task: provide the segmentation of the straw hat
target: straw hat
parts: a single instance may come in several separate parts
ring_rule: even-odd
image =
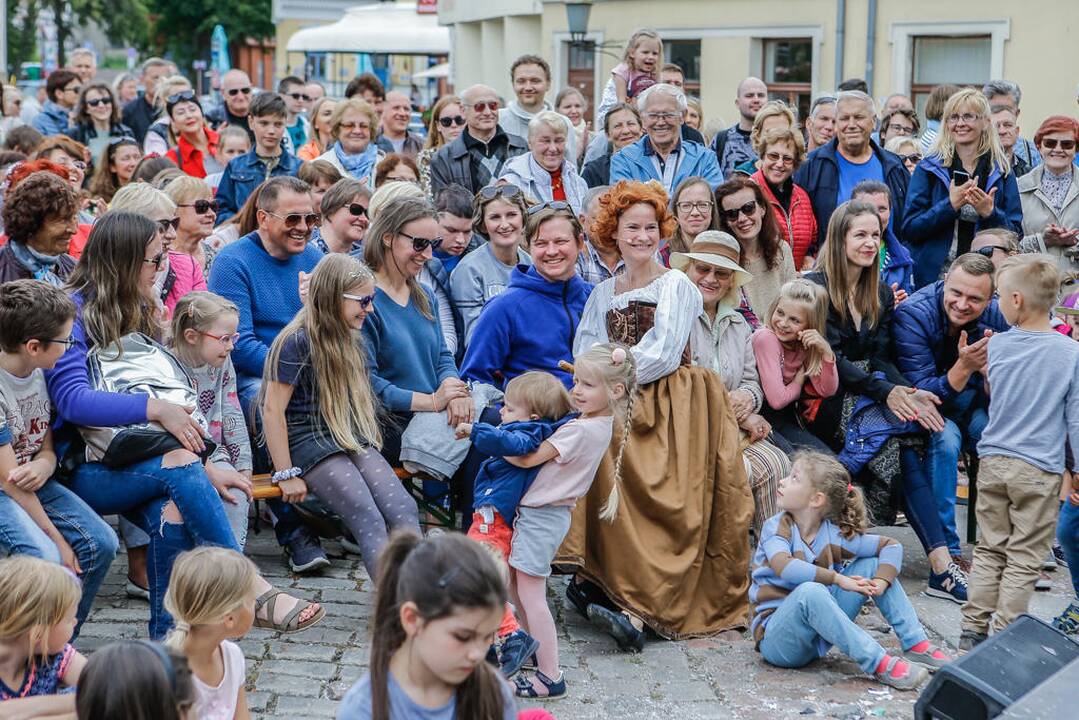
[[[698,234],[687,253],[674,252],[670,257],[670,267],[684,271],[691,260],[730,270],[733,272],[733,287],[743,286],[752,280],[752,275],[738,264],[741,252],[740,246],[735,238],[727,232],[710,230]]]

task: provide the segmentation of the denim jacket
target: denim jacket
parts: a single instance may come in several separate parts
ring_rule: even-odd
[[[223,172],[216,196],[220,208],[216,224],[220,225],[237,213],[254,190],[268,178],[264,164],[253,150],[230,161]],[[282,156],[270,174],[271,177],[288,175],[296,176],[302,163],[295,155],[282,151]]]

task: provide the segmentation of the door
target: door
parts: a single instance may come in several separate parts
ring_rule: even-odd
[[[594,43],[589,40],[579,45],[567,42],[567,69],[565,84],[576,88],[584,95],[586,104],[584,117],[590,128],[594,130],[594,124],[595,62],[596,53]]]

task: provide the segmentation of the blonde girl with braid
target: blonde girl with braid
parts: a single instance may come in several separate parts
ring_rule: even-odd
[[[419,530],[417,508],[380,452],[382,437],[377,418],[378,404],[369,379],[365,341],[360,332],[368,315],[374,313],[375,279],[371,269],[352,256],[336,253],[323,257],[311,275],[306,305],[275,339],[267,359],[260,397],[266,443],[274,468],[271,481],[279,486],[285,503],[303,502],[309,489],[339,517],[359,547],[369,576],[376,577],[377,557],[393,529]]]
[[[571,402],[580,415],[560,427],[531,454],[517,458],[506,458],[510,463],[524,467],[542,466],[519,504],[510,550],[511,590],[521,623],[526,632],[539,641],[537,672],[531,677],[517,676],[516,695],[527,698],[558,697],[566,693],[566,682],[559,668],[557,639],[553,619],[547,604],[546,581],[552,562],[570,527],[573,509],[578,499],[587,493],[611,442],[616,413],[623,421],[630,408],[637,367],[627,346],[608,343],[592,347],[575,358],[573,387],[570,393]],[[611,495],[607,510],[615,512],[618,504],[616,471],[616,489]],[[620,442],[625,443],[627,435],[624,431]]]
[[[250,717],[245,690],[246,671],[243,652],[234,641],[243,637],[252,627],[255,615],[257,569],[250,559],[231,549],[205,546],[181,554],[174,563],[163,605],[176,621],[164,645],[186,655],[193,678],[197,699],[190,717],[199,720],[246,720]]]

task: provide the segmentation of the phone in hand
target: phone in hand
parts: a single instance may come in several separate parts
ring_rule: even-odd
[[[965,170],[954,170],[952,173],[952,179],[954,184],[958,186],[966,183],[972,178]]]

